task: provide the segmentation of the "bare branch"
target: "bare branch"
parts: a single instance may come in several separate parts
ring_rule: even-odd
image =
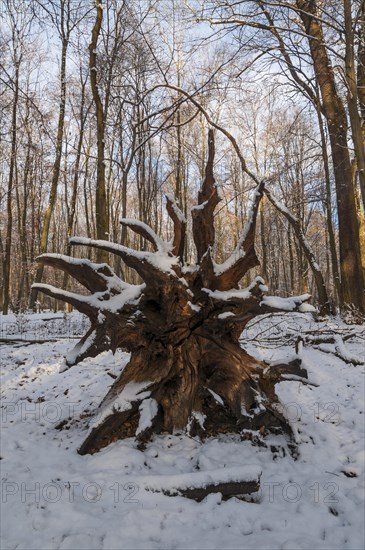
[[[89,297],[80,295],[59,289],[51,285],[40,283],[34,283],[32,287],[53,298],[66,302],[70,304],[82,313],[86,315],[90,318],[95,318],[98,313],[98,308],[90,303]]]
[[[171,195],[166,194],[166,208],[169,216],[173,222],[174,227],[174,231],[173,246],[172,252],[174,255],[179,257],[182,262],[183,260],[185,246],[186,228],[186,220],[183,214],[179,208]]]
[[[127,218],[123,218],[119,220],[122,225],[127,227],[153,244],[155,251],[166,251],[166,243],[164,243],[153,230],[153,229],[143,222],[136,220]]]
[[[320,314],[327,314],[331,312],[331,308],[323,275],[312,251],[302,231],[300,221],[294,217],[292,213],[273,196],[269,190],[266,187],[264,191],[269,200],[273,205],[288,221],[292,227],[298,240],[299,241],[312,272],[317,288],[320,305]]]
[[[255,243],[255,233],[257,216],[260,202],[263,195],[264,181],[261,181],[255,190],[253,201],[246,225],[243,230],[236,249],[232,255],[222,264],[216,267],[217,277],[215,283],[215,288],[222,290],[226,290],[235,287],[247,271],[259,264],[254,247]]]
[[[211,128],[208,133],[208,158],[205,171],[205,177],[198,195],[198,205],[191,209],[193,226],[193,235],[194,241],[197,251],[197,261],[199,263],[209,247],[213,246],[215,240],[214,217],[214,212],[215,208],[221,199],[218,193],[214,178],[213,171],[214,156],[215,152],[214,145],[214,136],[213,131]]]
[[[114,278],[114,285],[116,290],[120,291],[123,283],[115,274],[107,264],[97,264],[85,259],[77,259],[61,254],[44,254],[36,258],[38,262],[64,271],[73,277],[91,292],[95,292],[104,291],[110,288],[110,284]],[[121,284],[115,284],[116,282]]]

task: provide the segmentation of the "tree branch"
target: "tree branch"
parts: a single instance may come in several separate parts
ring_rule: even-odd
[[[245,274],[248,270],[260,264],[259,263],[254,247],[255,243],[255,233],[257,216],[260,202],[263,195],[264,185],[264,181],[261,181],[255,190],[253,202],[249,213],[248,220],[244,228],[235,251],[223,264],[215,267],[217,277],[214,283],[215,288],[219,290],[227,290],[236,287],[239,281]]]
[[[174,227],[174,231],[173,246],[172,253],[180,258],[181,262],[183,262],[184,251],[185,247],[186,230],[186,226],[187,222],[183,214],[170,194],[166,194],[166,209],[170,218],[173,222]]]
[[[115,290],[119,292],[124,284],[115,274],[107,264],[97,264],[85,259],[76,259],[72,257],[60,254],[44,254],[36,258],[38,262],[56,269],[60,269],[73,277],[92,293],[109,290],[111,289],[111,283],[114,283]]]
[[[215,208],[221,199],[216,188],[213,172],[213,168],[215,151],[214,144],[214,135],[211,128],[208,133],[208,158],[205,171],[205,177],[198,195],[198,205],[191,209],[193,228],[193,237],[197,252],[197,260],[199,264],[209,247],[213,247],[215,239],[214,213]]]

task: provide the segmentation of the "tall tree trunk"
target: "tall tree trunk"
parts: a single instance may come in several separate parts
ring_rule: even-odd
[[[27,123],[28,139],[27,150],[24,169],[23,186],[23,200],[21,203],[20,190],[20,185],[16,185],[18,226],[19,239],[22,244],[20,252],[21,259],[21,263],[19,283],[16,303],[18,308],[21,310],[25,307],[24,299],[25,295],[25,286],[29,290],[28,281],[27,256],[27,224],[28,200],[31,172],[31,167],[32,159],[31,152],[32,144],[30,132],[28,129],[29,124],[28,120],[29,112],[27,114]]]
[[[346,305],[352,305],[363,311],[365,308],[363,276],[361,264],[359,233],[354,188],[352,180],[350,156],[347,141],[347,118],[343,103],[336,89],[333,70],[326,49],[322,26],[320,20],[317,16],[317,3],[313,0],[295,0],[308,37],[315,74],[320,88],[324,112],[328,125],[335,179],[339,228],[340,260],[341,283],[344,303]]]
[[[67,51],[69,43],[69,8],[66,13],[65,2],[61,2],[60,6],[61,10],[61,18],[60,27],[62,35],[61,63],[60,74],[60,97],[58,121],[55,154],[55,158],[53,166],[51,186],[48,204],[44,217],[43,225],[40,240],[40,254],[44,254],[47,250],[50,226],[53,212],[55,207],[57,196],[57,190],[59,179],[62,153],[66,100],[66,67]],[[33,287],[30,295],[29,308],[34,309],[37,296],[37,289]],[[42,281],[44,266],[40,263],[36,271],[35,283]]]
[[[355,67],[354,40],[354,35],[352,19],[352,0],[344,0],[345,34],[345,62],[347,93],[347,100],[354,147],[357,164],[357,172],[359,180],[362,200],[365,209],[365,156],[364,141],[362,133],[362,123],[359,111],[357,77]]]
[[[293,249],[291,232],[290,228],[291,228],[290,224],[288,224],[287,232],[288,246],[289,263],[290,273],[290,292],[293,292],[295,287],[294,265],[294,262]]]
[[[106,197],[105,172],[105,126],[104,111],[99,92],[97,77],[97,47],[98,39],[100,34],[103,16],[103,9],[101,0],[95,0],[96,12],[96,18],[89,47],[89,63],[91,87],[96,110],[97,138],[97,171],[95,201],[96,231],[97,239],[105,239],[109,231],[109,227]],[[97,250],[97,259],[102,262],[108,260],[108,254],[102,250]]]
[[[329,161],[327,150],[327,146],[324,125],[318,102],[317,109],[317,113],[321,139],[321,143],[323,162],[325,181],[325,191],[324,206],[326,213],[326,222],[329,240],[333,283],[335,288],[340,308],[343,308],[343,301],[338,262],[335,233],[332,218],[332,202],[331,183]]]
[[[84,113],[85,109],[85,83],[82,82],[81,96],[80,117],[79,137],[77,143],[76,154],[71,200],[69,208],[67,227],[67,237],[70,238],[74,229],[76,217],[76,206],[79,181],[79,175],[81,158],[82,148],[86,118]],[[68,281],[68,274],[64,274],[63,286],[66,290]],[[66,254],[71,255],[71,245],[68,240],[66,247]]]
[[[13,228],[12,207],[12,198],[16,160],[17,138],[17,119],[19,95],[19,81],[20,61],[15,48],[15,63],[14,96],[12,109],[11,150],[7,196],[7,225],[3,271],[3,313],[4,315],[8,314],[10,295],[10,270],[12,246],[12,232]]]
[[[359,103],[360,112],[362,121],[362,132],[363,140],[365,140],[365,2],[362,2],[361,5],[359,17],[358,43],[357,60],[357,92]]]

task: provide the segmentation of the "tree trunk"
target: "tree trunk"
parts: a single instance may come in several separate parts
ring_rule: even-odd
[[[317,115],[320,132],[325,180],[325,188],[324,195],[325,193],[324,205],[326,216],[326,223],[328,232],[333,282],[340,308],[341,310],[343,306],[343,301],[340,277],[338,265],[338,259],[335,235],[332,218],[332,201],[331,184],[329,162],[325,132],[322,116],[319,109],[319,104],[317,107]]]
[[[343,103],[336,89],[333,70],[326,50],[323,32],[320,20],[317,16],[317,6],[315,0],[295,0],[308,37],[316,77],[321,93],[324,112],[328,125],[335,179],[339,228],[340,260],[341,283],[344,305],[353,305],[361,311],[365,309],[363,275],[361,265],[359,233],[356,210],[355,196],[351,173],[351,165],[347,141],[347,118]]]
[[[57,196],[57,189],[59,180],[62,152],[64,127],[66,100],[66,66],[67,52],[69,41],[69,29],[65,30],[68,25],[64,20],[69,18],[69,10],[66,14],[65,2],[61,2],[61,19],[60,26],[62,38],[61,60],[60,79],[60,97],[58,123],[55,151],[55,158],[53,166],[51,186],[47,209],[45,210],[43,225],[40,240],[40,253],[42,254],[47,251],[50,226],[52,217],[56,202]],[[37,296],[37,290],[33,287],[30,296],[29,305],[30,309],[34,309]],[[35,281],[41,282],[43,274],[43,265],[39,264],[36,274]]]
[[[354,39],[354,35],[352,19],[352,0],[343,0],[344,4],[345,32],[345,62],[347,93],[347,101],[352,134],[352,138],[354,146],[357,165],[357,172],[359,180],[362,200],[365,209],[365,159],[364,138],[362,132],[362,124],[361,117],[359,110],[357,78],[355,66]]]
[[[68,239],[70,238],[74,229],[76,214],[76,207],[78,188],[79,184],[80,166],[85,125],[86,121],[85,110],[85,82],[82,82],[81,93],[80,119],[79,136],[77,142],[75,164],[70,207],[68,215],[67,228],[67,233]],[[68,282],[68,274],[64,273],[63,286],[66,290]],[[71,246],[68,241],[66,249],[66,254],[71,255]],[[82,79],[81,69],[80,71],[80,76]]]
[[[362,123],[362,129],[363,143],[365,139],[365,4],[363,1],[361,4],[358,22],[359,22],[358,39],[357,64],[357,92]],[[365,210],[365,204],[364,207]]]
[[[97,167],[96,188],[95,201],[96,231],[97,239],[105,239],[109,232],[109,225],[106,196],[105,173],[105,126],[104,111],[98,88],[97,75],[97,45],[102,23],[103,15],[103,9],[101,0],[96,0],[96,18],[94,26],[92,30],[92,36],[89,48],[89,59],[90,79],[93,98],[96,110],[97,140]],[[102,250],[97,250],[97,260],[101,262],[108,260],[108,254]]]
[[[12,232],[13,228],[12,217],[12,199],[16,161],[17,137],[17,120],[19,93],[19,77],[20,61],[15,48],[15,77],[14,86],[15,86],[12,110],[12,118],[11,122],[12,126],[11,135],[11,152],[8,183],[7,194],[7,228],[5,246],[5,250],[3,270],[3,289],[2,310],[4,315],[8,314],[10,295],[10,270],[12,246]]]

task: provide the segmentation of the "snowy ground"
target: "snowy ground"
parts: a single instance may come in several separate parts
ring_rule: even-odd
[[[38,317],[37,339],[59,338],[42,344],[13,341],[1,345],[2,424],[1,469],[2,488],[1,531],[1,548],[22,550],[79,549],[260,549],[344,549],[355,550],[364,548],[364,367],[346,364],[331,354],[309,348],[304,349],[303,358],[311,380],[320,386],[301,385],[296,382],[283,382],[278,389],[286,412],[296,429],[300,456],[295,461],[288,452],[283,439],[273,436],[269,442],[272,448],[257,447],[233,437],[214,438],[202,443],[183,434],[156,438],[142,454],[131,440],[115,443],[94,456],[79,456],[76,450],[87,434],[89,417],[113,380],[127,361],[128,355],[106,353],[61,373],[65,352],[76,342],[67,339],[67,330],[83,329],[81,317],[62,318],[49,330],[50,324]],[[146,484],[164,476],[237,467],[262,468],[261,490],[250,503],[234,498],[223,502],[219,494],[211,495],[200,504],[179,496],[171,497],[147,491]],[[247,348],[259,358],[278,359],[293,355],[293,347],[263,347],[267,336],[301,332],[314,325],[309,315],[293,314],[284,321],[280,318],[260,323],[249,330]],[[32,338],[29,319],[17,320],[10,317],[1,319],[2,337]],[[358,338],[347,343],[348,349],[359,357],[364,353],[364,340]]]

